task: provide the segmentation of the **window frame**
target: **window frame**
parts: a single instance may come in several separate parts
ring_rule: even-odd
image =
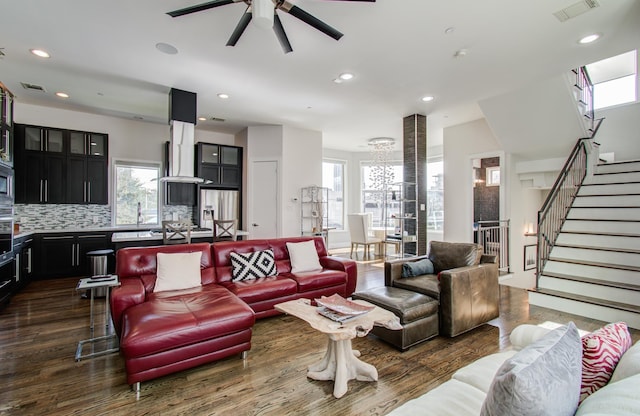
[[[119,227],[136,226],[136,222],[131,224],[127,223],[120,224],[117,222],[118,204],[118,197],[117,193],[118,185],[118,168],[120,167],[156,169],[156,184],[157,188],[156,197],[156,223],[147,223],[139,224],[148,227],[160,226],[161,213],[162,207],[161,202],[162,192],[161,183],[159,179],[162,175],[162,166],[161,162],[125,159],[115,159],[114,157],[112,164],[112,208],[111,219],[112,217],[112,224]]]
[[[341,227],[336,227],[335,230],[338,231],[342,231],[346,229],[346,206],[345,202],[347,190],[347,162],[346,160],[331,158],[323,158],[322,162],[323,166],[323,182],[322,186],[329,189],[329,194],[331,194],[331,189],[333,188],[327,186],[324,182],[324,167],[325,163],[329,164],[340,165],[342,166],[342,197],[340,203],[342,207],[341,223]],[[328,205],[331,201],[331,197],[329,197]]]

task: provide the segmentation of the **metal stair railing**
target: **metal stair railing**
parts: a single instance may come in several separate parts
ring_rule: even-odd
[[[479,221],[477,231],[476,243],[483,245],[483,253],[497,256],[499,270],[506,273],[510,272],[509,251],[510,244],[509,239],[510,219],[505,220],[487,221]]]
[[[538,238],[537,247],[536,280],[537,289],[541,272],[542,272],[574,200],[587,173],[587,142],[592,139],[585,138],[578,140],[538,214],[537,234]]]

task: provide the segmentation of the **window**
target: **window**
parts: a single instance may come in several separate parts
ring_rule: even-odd
[[[500,168],[499,166],[496,166],[492,167],[487,167],[486,170],[486,186],[499,186],[500,184]]]
[[[383,183],[395,183],[403,181],[403,164],[399,161],[391,161],[384,166],[378,165],[373,162],[363,162],[361,165],[361,190],[362,194],[361,199],[363,205],[360,212],[372,212],[373,216],[372,227],[383,227],[385,224],[385,217],[384,203],[385,203]],[[399,203],[390,196],[386,216],[390,216],[399,212]]]
[[[337,161],[325,160],[323,163],[323,182],[322,186],[328,188],[328,227],[341,230],[344,229],[344,195],[345,173],[345,161]]]
[[[637,73],[637,52],[634,50],[629,52],[592,63],[586,66],[589,76],[594,86],[593,98],[594,100],[594,109],[600,109],[617,105],[633,102],[637,100],[636,93],[637,89],[636,85]]]
[[[159,187],[160,165],[153,163],[143,163],[120,161],[115,161],[114,187],[115,191],[114,216],[116,226],[125,225],[138,225],[138,214],[141,214],[139,224],[157,225],[159,216]]]
[[[442,157],[429,158],[427,162],[427,230],[442,230],[444,221],[444,192],[443,171],[444,165]]]

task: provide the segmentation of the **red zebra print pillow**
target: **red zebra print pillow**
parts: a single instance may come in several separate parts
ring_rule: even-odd
[[[630,348],[632,340],[626,323],[622,322],[609,324],[593,332],[582,337],[583,354],[582,363],[582,379],[580,403],[590,394],[594,392],[608,383],[618,362],[626,350]]]

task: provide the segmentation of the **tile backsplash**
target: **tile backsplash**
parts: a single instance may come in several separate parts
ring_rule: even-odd
[[[27,230],[50,230],[107,227],[111,226],[111,206],[105,205],[54,204],[16,204],[14,207],[14,215],[15,221],[19,223],[21,228]]]
[[[14,209],[14,220],[19,223],[21,228],[25,230],[54,230],[111,227],[111,205],[53,204],[15,204]],[[180,219],[193,218],[193,208],[189,206],[162,206],[162,219],[169,219],[176,218]]]

